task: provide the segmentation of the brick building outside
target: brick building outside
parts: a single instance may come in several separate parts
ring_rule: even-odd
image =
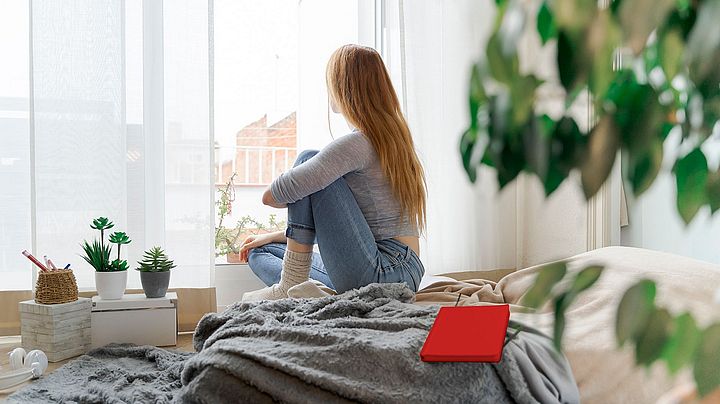
[[[216,180],[217,185],[226,184],[233,172],[237,173],[234,183],[241,186],[265,186],[281,173],[291,167],[297,155],[297,135],[296,112],[292,112],[281,119],[268,125],[268,114],[264,115],[257,120],[242,128],[236,135],[236,144],[233,150],[224,150],[224,153],[216,155],[216,159],[221,164]],[[219,159],[219,155],[228,156],[223,160]]]

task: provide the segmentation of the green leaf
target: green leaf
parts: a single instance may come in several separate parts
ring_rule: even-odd
[[[663,144],[661,139],[657,138],[648,149],[641,152],[639,158],[632,154],[630,156],[630,171],[631,169],[630,180],[633,191],[637,197],[647,190],[654,181],[662,166],[663,154]]]
[[[578,294],[595,284],[600,277],[602,273],[604,268],[601,266],[593,265],[585,268],[578,273],[574,279],[569,291],[573,298]]]
[[[707,199],[711,209],[711,212],[714,213],[720,208],[720,171],[715,171],[708,174],[706,186]]]
[[[113,232],[109,237],[109,241],[112,243],[124,245],[125,244],[129,244],[131,241],[129,237],[123,232]]]
[[[473,183],[475,183],[477,176],[476,166],[473,161],[471,161],[476,143],[477,133],[476,129],[470,128],[465,132],[461,138],[460,149],[462,159],[463,167],[468,176],[469,180]]]
[[[708,166],[707,161],[702,151],[698,147],[684,157],[677,161],[674,170],[676,178],[677,192],[677,207],[680,214],[685,223],[689,224],[699,210],[707,201],[706,186],[708,174]]]
[[[547,301],[553,288],[565,275],[567,271],[565,262],[554,262],[538,268],[538,274],[533,284],[522,298],[521,305],[532,308],[538,308]]]
[[[617,23],[611,16],[609,12],[604,11],[599,13],[593,21],[587,34],[584,48],[584,52],[581,53],[583,58],[588,58],[593,60],[588,65],[591,69],[589,77],[589,86],[591,93],[595,96],[595,100],[601,101],[616,74],[613,70],[613,65],[616,49],[622,44],[622,33]]]
[[[600,121],[592,130],[589,137],[589,142],[586,159],[581,168],[581,178],[584,194],[588,200],[597,193],[609,175],[613,167],[619,145],[618,129],[611,116],[605,115]]]
[[[629,339],[635,339],[647,325],[651,315],[654,310],[654,300],[656,292],[656,288],[655,283],[646,279],[637,283],[628,289],[623,296],[617,310],[616,321],[616,337],[619,345],[621,346]]]
[[[537,87],[543,82],[532,75],[517,77],[510,86],[511,90],[511,101],[513,105],[512,110],[512,124],[517,127],[521,127],[528,124],[533,113],[533,106],[535,98],[535,92]]]
[[[561,294],[555,299],[553,331],[553,340],[554,346],[558,352],[562,352],[562,340],[566,323],[565,316],[565,312],[570,304],[567,292]]]
[[[141,272],[165,272],[176,267],[173,262],[160,247],[156,246],[149,250],[145,251],[143,256],[143,260],[137,263],[139,266],[135,269]]]
[[[684,43],[682,35],[679,29],[672,29],[664,34],[660,40],[659,49],[659,54],[660,62],[665,73],[667,80],[671,81],[677,74],[681,65],[682,57],[684,50]]]
[[[577,55],[576,48],[568,34],[561,30],[558,35],[557,56],[557,63],[560,81],[563,86],[568,93],[572,92],[578,79],[580,64],[576,63]]]
[[[486,54],[487,60],[492,77],[497,81],[506,85],[511,86],[515,77],[518,73],[518,62],[517,55],[515,54],[508,55],[504,54],[498,32],[492,35],[487,44]]]
[[[623,1],[619,10],[620,21],[622,25],[622,29],[626,37],[626,44],[632,49],[635,54],[639,54],[646,44],[649,36],[667,17],[675,4],[675,0],[634,0],[630,1]]]
[[[100,217],[93,220],[91,225],[90,227],[94,229],[101,230],[106,230],[111,228],[115,226],[114,225],[108,218],[102,217]]]
[[[671,373],[675,373],[685,365],[691,362],[701,335],[693,317],[688,313],[684,313],[674,319],[673,332],[665,346],[662,357],[666,362]]]
[[[720,386],[720,355],[720,323],[715,323],[703,331],[701,339],[696,352],[693,370],[693,373],[697,388],[702,397],[712,392]]]
[[[648,319],[646,327],[640,330],[635,340],[636,362],[641,365],[649,366],[661,356],[670,333],[670,329],[672,322],[672,318],[667,310],[663,308],[659,308],[652,311]]]
[[[554,20],[553,15],[548,6],[547,2],[543,2],[538,12],[537,19],[537,30],[540,36],[542,45],[545,45],[548,40],[557,36],[557,29]]]

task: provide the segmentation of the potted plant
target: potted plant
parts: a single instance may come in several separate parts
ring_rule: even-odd
[[[219,197],[216,203],[218,207],[217,213],[218,217],[218,223],[216,227],[215,240],[215,250],[216,258],[225,255],[228,263],[241,263],[239,253],[240,245],[244,238],[252,234],[259,234],[281,229],[286,225],[284,221],[277,222],[276,215],[270,215],[268,227],[251,216],[244,216],[237,221],[233,227],[225,227],[224,222],[232,212],[232,203],[234,200],[234,179],[237,174],[233,173],[227,183],[219,190]]]
[[[156,246],[146,251],[143,256],[143,260],[139,261],[136,270],[140,271],[141,282],[146,297],[151,298],[159,298],[165,296],[168,288],[170,276],[170,270],[176,267],[173,261],[169,259],[165,252],[161,248]]]
[[[116,300],[122,298],[126,287],[127,279],[127,261],[121,258],[121,246],[131,242],[130,238],[123,232],[118,232],[112,233],[109,237],[109,243],[106,244],[104,238],[105,231],[114,227],[114,224],[105,217],[100,217],[93,220],[90,227],[100,231],[100,239],[92,242],[84,241],[82,245],[85,255],[81,257],[96,270],[95,274],[96,288],[99,295],[103,300]],[[112,244],[117,244],[117,258],[111,261],[112,249]]]

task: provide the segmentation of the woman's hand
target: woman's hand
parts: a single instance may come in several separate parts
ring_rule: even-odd
[[[252,235],[246,238],[241,245],[240,251],[239,251],[241,262],[247,262],[249,253],[251,249],[260,247],[270,243],[277,242],[287,242],[283,231],[278,231],[278,232],[262,234],[258,235]]]

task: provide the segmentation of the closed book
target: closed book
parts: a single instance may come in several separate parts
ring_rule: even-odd
[[[422,361],[429,362],[497,362],[501,360],[503,347],[506,335],[509,318],[509,305],[441,307],[420,353]]]

